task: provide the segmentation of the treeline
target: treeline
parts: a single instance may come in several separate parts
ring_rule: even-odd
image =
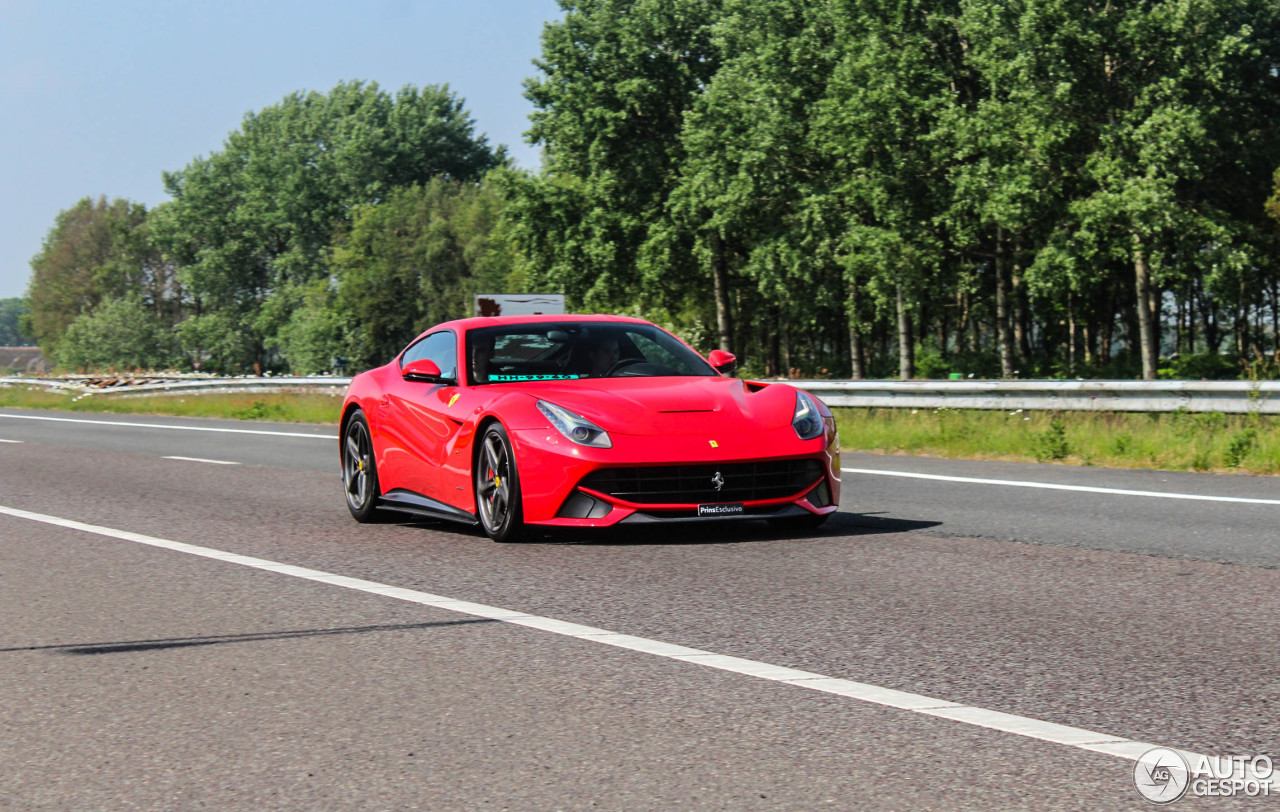
[[[22,333],[20,322],[22,316],[27,310],[25,298],[12,297],[0,299],[0,346],[12,347],[21,346],[30,346],[32,341]]]
[[[825,369],[855,377],[973,372],[986,375],[1157,374],[1160,352],[1231,354],[1217,365],[1239,373],[1239,360],[1276,351],[1280,252],[1265,206],[1280,159],[1280,6],[1272,0],[1168,0],[1102,3],[1091,0],[593,0],[569,4],[565,21],[546,30],[539,76],[527,85],[536,107],[531,135],[546,147],[546,171],[525,179],[513,201],[535,279],[590,307],[663,307],[677,323],[698,327],[701,341],[739,352],[766,372]]]
[[[248,116],[220,150],[163,177],[172,199],[150,210],[125,200],[84,199],[58,216],[33,264],[24,329],[58,365],[66,369],[184,367],[224,373],[287,371],[309,373],[382,363],[426,325],[470,313],[471,293],[518,285],[523,265],[500,220],[501,198],[485,177],[506,162],[504,150],[489,148],[456,96],[443,87],[405,88],[395,94],[360,82],[341,84],[328,93],[293,94],[276,105]]]
[[[477,134],[460,101],[443,88],[405,89],[394,95],[358,82],[291,98],[247,118],[220,151],[165,177],[172,199],[149,212],[125,201],[86,200],[61,215],[34,262],[26,324],[48,355],[67,367],[154,361],[222,370],[323,370],[342,357],[357,365],[380,364],[423,326],[468,312],[476,291],[564,292],[575,310],[635,313],[662,322],[701,347],[731,349],[755,374],[1046,376],[1227,376],[1277,373],[1280,352],[1280,6],[1272,0],[1168,0],[1096,3],[1091,0],[564,0],[564,19],[545,28],[538,75],[525,84],[535,108],[529,136],[545,153],[539,172],[517,172]]]

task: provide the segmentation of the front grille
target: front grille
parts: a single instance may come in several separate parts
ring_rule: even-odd
[[[793,495],[811,486],[822,474],[821,464],[815,459],[802,459],[742,463],[612,468],[593,471],[580,482],[580,486],[630,502],[642,504],[694,504],[740,502],[781,498]],[[718,474],[723,483],[717,491],[715,480]]]

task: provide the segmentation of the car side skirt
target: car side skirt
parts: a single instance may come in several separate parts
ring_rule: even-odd
[[[385,509],[432,518],[443,519],[473,526],[479,523],[477,516],[473,514],[406,489],[395,489],[379,497],[378,507]]]

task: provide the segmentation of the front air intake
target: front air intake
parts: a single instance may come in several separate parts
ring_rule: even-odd
[[[823,475],[821,464],[813,459],[667,466],[643,466],[601,469],[588,474],[579,484],[583,487],[635,504],[698,504],[779,499],[792,496],[813,486]]]

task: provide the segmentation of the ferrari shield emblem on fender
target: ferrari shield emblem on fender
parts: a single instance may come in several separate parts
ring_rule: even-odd
[[[714,448],[718,448],[718,445],[717,441],[713,440],[709,440],[710,447]]]
[[[719,492],[724,486],[725,480],[721,472],[717,471],[712,478],[711,481],[715,491]]]
[[[450,399],[447,404],[447,408],[452,406],[459,398],[461,394],[454,394]]]

